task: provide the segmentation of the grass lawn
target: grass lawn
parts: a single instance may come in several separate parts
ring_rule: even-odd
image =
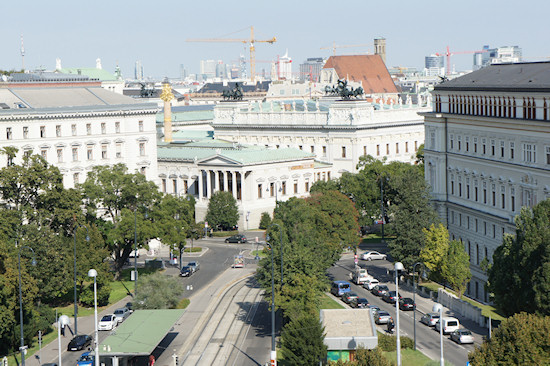
[[[432,360],[419,351],[415,351],[411,349],[401,349],[401,360],[403,365],[412,366],[440,366],[440,360]],[[395,364],[397,359],[397,355],[396,351],[392,352],[382,352],[387,360]],[[445,362],[445,365],[452,366],[452,364]]]
[[[344,306],[330,297],[330,296],[329,296],[325,294],[321,297],[321,302],[319,306],[319,309],[344,309]]]
[[[192,247],[187,248],[187,246],[184,250],[185,253],[195,253],[200,252],[202,251],[202,247],[197,247],[193,246],[195,247],[190,248]]]
[[[498,309],[493,306],[480,303],[476,301],[465,296],[461,299],[473,305],[474,306],[482,309],[482,315],[487,317],[491,317],[492,319],[501,321],[505,319],[503,315],[499,313]],[[424,282],[420,284],[432,291],[437,292],[439,288],[443,288],[444,287],[434,282]],[[456,292],[446,287],[446,290],[458,296]]]
[[[260,257],[261,258],[263,258],[267,256],[267,254],[262,250],[255,250],[251,252],[251,255],[255,257],[256,255]]]

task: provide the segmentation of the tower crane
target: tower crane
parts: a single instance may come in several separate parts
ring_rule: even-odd
[[[320,49],[324,50],[325,49],[332,49],[333,51],[333,55],[336,55],[336,49],[339,48],[345,48],[364,47],[369,47],[373,45],[371,44],[365,44],[347,45],[336,45],[336,43],[334,41],[333,44],[331,47],[321,47]]]
[[[192,39],[187,39],[186,42],[237,42],[247,44],[249,44],[250,54],[250,65],[251,81],[254,82],[255,80],[255,43],[267,43],[272,44],[276,42],[276,36],[270,39],[264,40],[259,40],[254,38],[254,28],[252,25],[250,28],[250,39],[243,39],[221,38],[214,38]]]
[[[435,53],[436,56],[446,56],[446,75],[450,75],[451,73],[451,57],[452,55],[461,54],[471,54],[488,52],[488,50],[465,51],[456,51],[450,52],[449,46],[447,46],[445,53]]]

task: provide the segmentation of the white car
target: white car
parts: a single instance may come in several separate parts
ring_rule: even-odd
[[[472,344],[474,343],[474,339],[472,334],[469,330],[465,329],[460,329],[453,331],[450,336],[450,339],[460,344],[464,344],[467,343]]]
[[[104,330],[108,331],[112,330],[116,327],[117,323],[117,321],[115,315],[111,314],[102,317],[98,324],[98,330]]]
[[[114,313],[117,323],[120,323],[126,319],[130,314],[130,312],[128,308],[124,307],[125,308],[120,308],[115,310]]]
[[[365,281],[363,285],[364,287],[365,288],[369,290],[369,291],[373,289],[374,287],[375,286],[379,284],[379,282],[378,280],[374,278],[370,278]]]
[[[378,252],[374,251],[369,251],[362,254],[361,257],[362,260],[369,260],[367,261],[376,260],[386,260],[387,256]]]

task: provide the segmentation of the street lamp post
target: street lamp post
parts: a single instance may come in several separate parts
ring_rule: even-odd
[[[424,264],[421,262],[416,262],[413,266],[413,302],[415,308],[417,306],[416,305],[416,299],[415,301],[416,296],[417,286],[417,282],[415,281],[416,275],[416,269],[417,265],[421,265],[424,271]],[[414,350],[416,350],[416,308],[413,309],[413,310],[413,323],[414,343]]]
[[[396,339],[397,361],[397,366],[401,366],[401,360],[400,339],[400,333],[399,310],[399,299],[398,284],[399,272],[405,268],[401,262],[396,262],[394,265],[395,275],[396,293],[396,297],[395,301],[396,305]]]
[[[88,276],[94,278],[94,309],[95,331],[94,339],[95,353],[95,366],[100,366],[99,359],[98,335],[98,325],[97,302],[97,271],[94,269],[90,269],[88,272]]]
[[[16,247],[18,247],[18,264],[19,286],[19,294],[20,316],[20,336],[21,366],[25,366],[25,350],[26,348],[24,344],[24,338],[23,315],[22,292],[21,264],[21,251],[24,247],[32,251],[33,255],[32,261],[32,265],[35,266],[36,264],[35,253],[33,249],[29,247],[24,245],[19,247],[16,239]]]
[[[440,313],[439,314],[439,318],[440,336],[440,366],[444,366],[443,342],[443,308],[441,304],[437,303],[433,305],[432,311]]]
[[[69,324],[70,321],[68,316],[66,315],[60,315],[57,321],[58,333],[58,356],[59,366],[62,366],[61,347],[61,328]]]
[[[382,176],[380,176],[380,181],[381,201],[381,216],[382,214],[381,221],[381,240],[383,244],[384,242],[384,226],[385,216],[383,198],[383,183]]]
[[[74,244],[74,321],[75,335],[78,335],[77,320],[78,313],[77,298],[77,277],[76,256],[76,231],[77,231],[79,227],[84,227],[86,230],[86,241],[89,242],[89,235],[88,228],[84,225],[75,225],[73,232]]]

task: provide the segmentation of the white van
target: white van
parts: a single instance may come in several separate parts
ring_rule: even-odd
[[[355,284],[360,285],[361,285],[367,281],[367,280],[373,278],[368,273],[366,269],[357,267],[356,268],[352,275],[352,280]]]
[[[442,323],[443,325],[443,333],[446,334],[452,333],[454,331],[459,329],[460,325],[459,320],[453,317],[445,317],[435,323],[435,329],[440,332],[440,327]]]

